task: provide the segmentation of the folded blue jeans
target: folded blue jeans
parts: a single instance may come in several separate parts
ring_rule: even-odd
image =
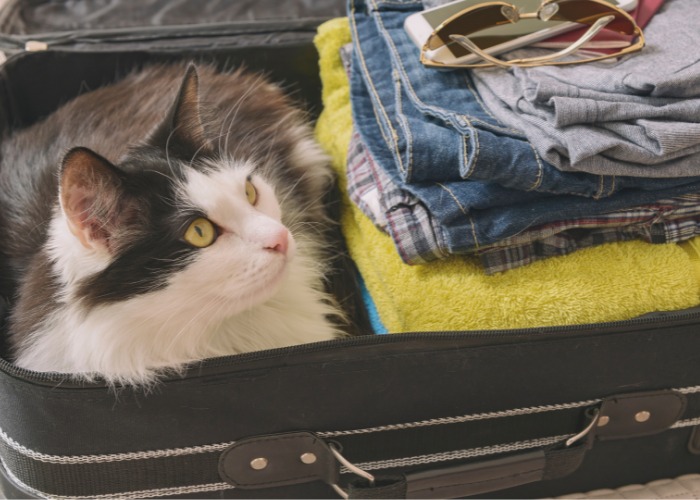
[[[469,71],[442,72],[423,67],[418,60],[418,51],[403,29],[404,18],[423,7],[419,0],[350,0],[349,9],[354,48],[351,76],[351,95],[354,123],[364,143],[379,165],[412,198],[418,198],[438,222],[436,239],[447,253],[464,253],[514,235],[530,226],[564,218],[594,215],[695,191],[700,188],[700,178],[646,179],[560,171],[542,161],[528,141],[516,131],[503,126],[485,110],[473,88]]]

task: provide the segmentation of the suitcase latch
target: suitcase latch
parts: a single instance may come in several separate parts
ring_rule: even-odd
[[[295,432],[290,433],[260,436],[242,439],[236,442],[223,452],[219,460],[219,475],[228,483],[240,489],[256,489],[305,483],[319,480],[331,485],[338,483],[340,466],[328,444],[310,432]]]
[[[651,392],[626,394],[604,399],[601,405],[595,435],[598,440],[610,440],[651,435],[666,430],[678,421],[685,411],[687,401],[685,395],[674,391],[667,390]]]

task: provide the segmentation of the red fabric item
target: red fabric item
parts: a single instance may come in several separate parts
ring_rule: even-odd
[[[583,46],[584,49],[604,53],[613,53],[615,47],[623,47],[629,45],[631,38],[609,30],[604,29],[590,42]],[[653,16],[663,4],[665,0],[638,0],[638,5],[630,14],[641,28],[645,27]],[[577,40],[585,33],[587,28],[580,28],[558,35],[533,45],[544,48],[565,48],[569,45]]]

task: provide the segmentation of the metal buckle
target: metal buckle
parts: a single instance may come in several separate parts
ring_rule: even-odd
[[[370,486],[374,486],[375,481],[375,477],[371,474],[361,469],[346,459],[336,447],[335,443],[329,443],[328,447],[340,464],[344,466],[354,474],[365,479],[369,482]],[[348,499],[349,497],[348,493],[337,484],[331,484],[332,487],[341,498]]]
[[[597,424],[600,417],[600,410],[597,408],[593,408],[586,412],[590,414],[591,421],[582,431],[566,440],[566,447],[569,447],[589,434]]]

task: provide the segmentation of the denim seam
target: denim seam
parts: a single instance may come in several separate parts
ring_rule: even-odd
[[[527,143],[530,147],[537,163],[537,176],[531,187],[526,191],[534,191],[541,186],[544,179],[544,165],[542,165],[542,161],[540,156],[535,148],[529,140]],[[471,83],[466,73],[464,75],[464,82],[467,86],[474,96],[474,98],[483,111],[499,123],[501,123],[487,108],[476,90]],[[522,132],[509,127],[501,128],[501,130],[513,133],[518,135],[522,135]]]
[[[399,163],[399,167],[404,171],[403,166],[401,163],[401,157],[398,148],[398,141],[396,133],[392,126],[385,108],[374,87],[365,61],[364,56],[361,50],[357,50],[359,58],[364,68],[364,75],[366,75],[365,84],[374,95],[378,104],[378,106],[381,110],[386,120],[387,126],[390,130],[394,140],[393,144]],[[350,19],[355,40],[359,40],[355,18],[355,8],[353,2]],[[385,142],[389,142],[386,136],[384,136]],[[380,123],[380,130],[381,128],[381,121]]]
[[[537,176],[534,183],[529,191],[535,190],[540,187],[543,181],[544,175],[544,171],[543,173],[544,168],[542,164],[541,159],[538,153],[532,144],[528,140],[527,142],[532,150],[533,154],[538,166],[538,171]]]
[[[471,164],[473,165],[477,163],[480,153],[480,145],[479,134],[477,130],[473,128],[473,131],[472,136],[475,144],[475,150],[471,159]]]
[[[433,231],[433,235],[435,239],[436,246],[435,250],[441,257],[439,258],[446,258],[450,256],[450,252],[444,250],[447,246],[446,240],[444,235],[440,226],[435,224],[433,217],[429,217],[430,225]]]
[[[479,140],[478,131],[472,126],[471,121],[465,118],[469,127],[471,128],[471,137],[474,141],[474,150],[470,161],[469,154],[469,149],[467,141],[470,137],[464,134],[463,134],[465,150],[466,157],[465,160],[466,161],[465,165],[469,165],[470,172],[476,164],[480,153],[480,144]]]
[[[601,199],[603,196],[604,191],[605,187],[605,177],[601,175],[600,177],[599,175],[599,186],[597,192],[593,195],[593,199]]]
[[[473,171],[474,164],[469,164],[468,157],[468,144],[467,139],[468,139],[466,135],[462,135],[462,156],[464,164],[469,166],[468,170],[466,171],[464,176],[462,176],[465,180],[470,178]]]
[[[381,126],[382,119],[378,113],[378,110],[376,106],[372,106],[372,111],[374,115],[378,125],[381,134],[384,141],[389,145],[393,144],[392,138],[387,135],[385,128]]]
[[[403,102],[401,94],[401,85],[400,76],[395,69],[392,72],[392,78],[394,79],[396,98],[396,107],[397,105],[396,116],[398,124],[404,129],[406,148],[406,164],[402,170],[408,183],[412,179],[413,163],[413,157],[412,153],[413,149],[412,144],[413,138],[408,124],[403,113]]]
[[[475,99],[479,104],[481,108],[485,113],[493,118],[496,123],[501,124],[500,120],[497,119],[484,104],[479,94],[473,86],[470,81],[466,72],[463,72],[463,79],[467,87],[472,93]],[[489,125],[494,130],[512,133],[512,134],[522,136],[522,131],[507,126]]]
[[[473,236],[475,250],[478,250],[480,247],[476,233],[475,226],[473,219],[470,213],[466,211],[455,195],[448,187],[443,184],[438,182],[439,183],[435,183],[448,193],[455,202],[462,212],[469,220],[470,225],[472,232],[472,238]]]

